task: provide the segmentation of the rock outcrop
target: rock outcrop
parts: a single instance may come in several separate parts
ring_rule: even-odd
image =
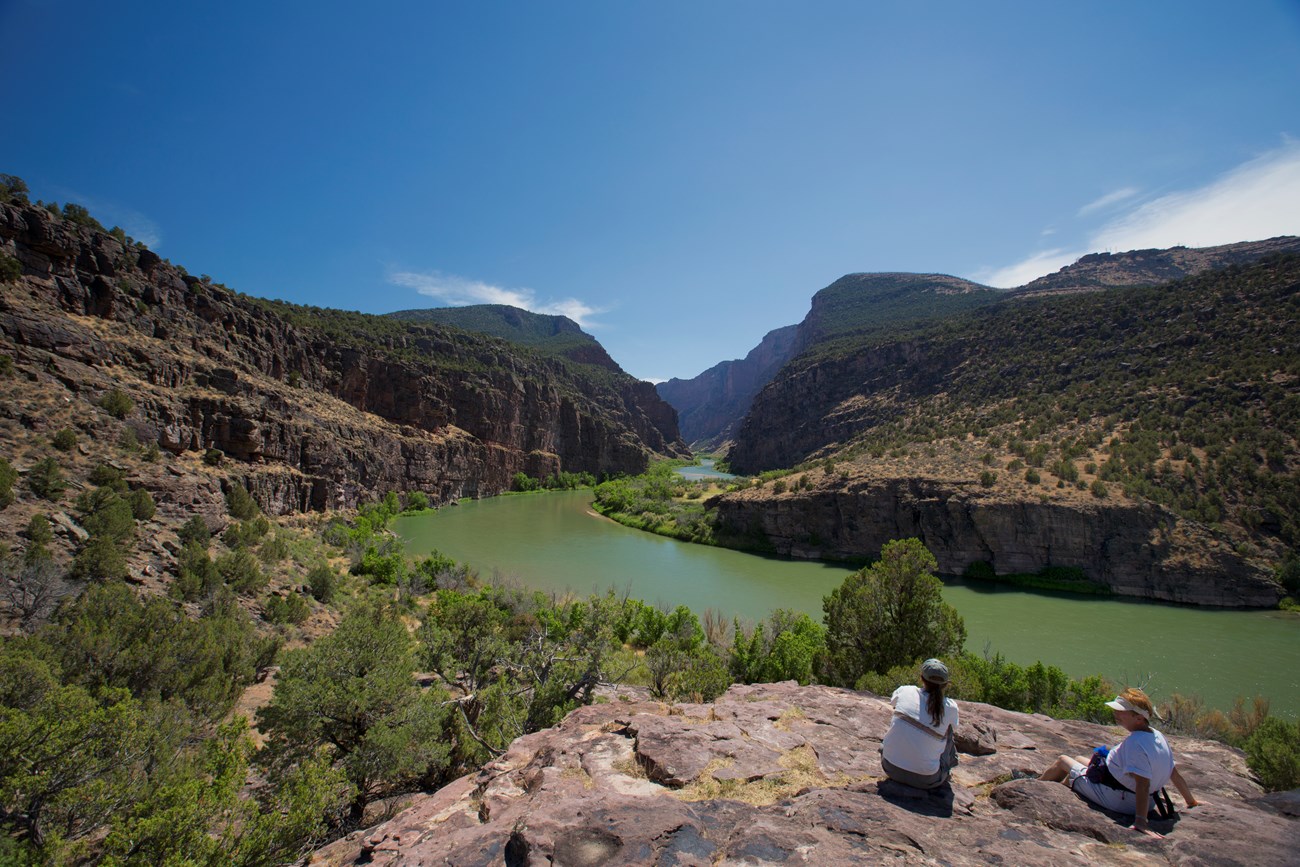
[[[142,440],[175,452],[216,450],[244,464],[247,486],[269,512],[345,507],[388,490],[423,490],[437,503],[460,497],[488,495],[506,490],[517,471],[541,478],[557,472],[640,473],[651,455],[682,456],[687,452],[677,432],[675,414],[650,385],[607,367],[596,369],[501,340],[436,325],[413,325],[365,315],[298,307],[243,296],[172,266],[147,249],[126,245],[119,238],[54,217],[42,208],[1,205],[0,252],[18,259],[24,270],[20,281],[0,285],[0,349],[37,388],[61,387],[69,400],[97,401],[110,387],[125,391],[135,403],[128,421]]]
[[[619,701],[577,709],[555,728],[518,739],[499,760],[431,795],[421,796],[395,818],[312,853],[312,865],[564,865],[916,864],[953,865],[1293,865],[1300,842],[1300,821],[1285,808],[1294,798],[1266,798],[1250,778],[1240,753],[1216,743],[1170,737],[1179,765],[1203,806],[1180,809],[1176,819],[1150,823],[1165,839],[1140,836],[1123,819],[1092,807],[1061,785],[1029,779],[1009,781],[1013,770],[1042,770],[1060,754],[1085,755],[1098,743],[1115,743],[1123,733],[1117,728],[1009,712],[985,705],[962,703],[957,743],[962,758],[950,788],[930,795],[886,780],[877,753],[892,714],[887,700],[868,693],[783,683],[734,687],[713,704],[666,705],[644,701]]]
[[[1239,243],[1203,248],[1176,247],[1168,249],[1150,249],[1113,253],[1095,253],[1087,255],[1052,274],[1046,275],[1012,291],[1016,296],[1085,292],[1117,287],[1160,284],[1231,266],[1248,264],[1270,254],[1300,252],[1300,237],[1282,236],[1261,241]]]
[[[1240,607],[1274,607],[1283,593],[1267,568],[1244,557],[1206,527],[1182,520],[1156,505],[1132,502],[1024,501],[987,491],[975,483],[962,484],[922,478],[856,480],[844,486],[774,495],[757,488],[716,498],[717,535],[762,540],[779,554],[802,559],[861,560],[875,556],[888,540],[916,537],[935,555],[940,573],[960,576],[972,563],[987,562],[997,574],[1034,574],[1050,566],[1073,568],[1117,594],[1188,604]]]
[[[566,316],[536,313],[507,305],[495,304],[474,305],[404,310],[386,314],[388,318],[417,323],[435,323],[448,325],[468,331],[498,337],[508,341],[530,347],[583,364],[596,365],[623,375],[623,371],[595,338],[584,332],[578,324]]]

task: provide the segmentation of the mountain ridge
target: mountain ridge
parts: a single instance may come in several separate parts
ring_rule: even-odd
[[[238,462],[255,497],[269,513],[347,507],[390,490],[422,490],[436,503],[508,490],[515,472],[542,478],[562,471],[604,474],[641,471],[651,455],[685,455],[672,408],[658,398],[651,385],[622,374],[446,326],[425,325],[243,296],[209,280],[193,277],[148,250],[101,231],[67,222],[36,206],[0,205],[0,251],[21,263],[21,277],[0,287],[0,343],[18,370],[46,387],[65,389],[69,400],[91,401],[114,386],[128,393],[136,406],[130,420],[142,442],[155,442],[175,453],[214,450]]]
[[[582,330],[578,323],[563,315],[541,314],[502,303],[402,310],[384,314],[385,317],[413,323],[433,323],[453,326],[466,331],[490,335],[579,363],[595,365],[620,374],[625,373],[596,339]]]
[[[1089,254],[1055,272],[1013,289],[999,290],[949,275],[902,272],[860,272],[845,275],[813,295],[808,315],[795,327],[799,333],[782,362],[756,387],[748,389],[746,398],[724,396],[721,403],[704,381],[716,379],[716,366],[692,378],[671,380],[666,390],[661,383],[660,392],[678,411],[680,418],[709,419],[709,424],[693,427],[686,439],[717,449],[737,431],[754,398],[787,363],[810,351],[824,355],[851,350],[853,343],[889,329],[901,329],[1001,300],[1097,291],[1166,282],[1233,265],[1248,263],[1273,253],[1300,251],[1300,237],[1282,236],[1270,239],[1199,248],[1177,248]],[[741,362],[721,362],[740,366],[747,381],[763,378]],[[926,305],[921,302],[930,296],[961,295],[944,303]]]

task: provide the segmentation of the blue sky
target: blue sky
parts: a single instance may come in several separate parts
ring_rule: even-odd
[[[1094,250],[1212,244],[1300,233],[1300,2],[982,3],[958,2],[657,2],[187,3],[0,0],[0,77],[7,95],[0,171],[23,176],[37,198],[79,202],[185,267],[250,294],[371,312],[489,300],[568,314],[599,338],[629,373],[649,379],[692,376],[718,361],[742,356],[770,329],[800,321],[814,292],[849,271],[945,272],[998,285],[1018,285]]]

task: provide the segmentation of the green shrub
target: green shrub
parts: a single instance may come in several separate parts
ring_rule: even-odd
[[[1038,485],[1041,481],[1041,476],[1033,467],[1027,469],[1024,476],[1026,482],[1032,485]]]
[[[321,531],[321,539],[328,545],[338,548],[345,548],[350,542],[350,529],[346,521],[341,518],[335,517],[328,521]]]
[[[134,430],[128,427],[123,430],[118,439],[118,446],[122,451],[133,454],[139,451],[140,445],[138,437]]]
[[[274,594],[269,596],[264,606],[265,615],[267,620],[274,623],[302,624],[310,614],[310,609],[300,593],[291,592],[283,596]]]
[[[1099,479],[1095,479],[1091,484],[1090,489],[1093,496],[1099,499],[1105,499],[1108,495],[1108,490],[1106,484]]]
[[[19,475],[6,458],[0,457],[0,510],[14,502],[15,496],[13,486]]]
[[[142,487],[131,491],[127,498],[132,512],[136,520],[143,521],[151,519],[156,514],[156,505],[150,492]]]
[[[123,493],[127,487],[125,480],[125,471],[108,464],[101,463],[92,469],[88,477],[89,481],[96,486],[108,488]]]
[[[1265,718],[1243,744],[1249,767],[1267,791],[1286,791],[1300,787],[1300,722],[1288,722],[1272,716]]]
[[[222,462],[224,458],[224,454],[219,449],[213,448],[208,448],[203,457],[203,462],[209,466],[219,466]]]
[[[21,278],[23,273],[23,266],[19,260],[6,254],[0,254],[0,283],[10,283],[15,282]]]
[[[319,564],[311,569],[307,576],[307,584],[312,597],[324,604],[328,604],[333,600],[337,586],[338,578],[333,568],[327,564]]]
[[[1293,554],[1285,559],[1279,566],[1277,570],[1277,578],[1279,582],[1291,596],[1300,596],[1300,556]]]
[[[256,517],[260,511],[256,503],[248,492],[242,485],[231,483],[226,491],[225,497],[229,514],[238,520],[244,521]]]
[[[258,592],[266,586],[268,580],[256,557],[245,548],[220,555],[215,562],[216,569],[222,580],[238,593],[248,595]]]
[[[183,545],[196,543],[206,548],[210,541],[211,534],[203,518],[198,515],[193,515],[185,522],[177,532],[178,537]]]
[[[29,189],[23,178],[9,174],[0,174],[0,203],[27,204]]]
[[[171,588],[172,595],[187,601],[193,601],[211,594],[220,586],[221,577],[207,552],[206,543],[202,544],[196,541],[188,541],[178,557],[179,574]]]
[[[105,227],[94,218],[84,206],[69,202],[64,204],[61,216],[65,219],[77,225],[103,232],[107,231]]]
[[[14,365],[12,357],[7,354],[0,354],[0,377],[8,377],[14,374]]]
[[[876,563],[851,575],[823,601],[829,683],[850,687],[867,671],[883,672],[928,656],[944,656],[960,652],[966,637],[964,622],[956,610],[942,599],[942,583],[933,573],[937,565],[934,557],[917,538],[886,542]]]
[[[992,471],[986,470],[980,473],[979,482],[982,487],[992,487],[996,482],[997,474]]]
[[[290,555],[289,545],[283,538],[276,536],[264,541],[259,550],[259,556],[262,561],[269,565],[281,562]]]
[[[126,553],[121,542],[114,538],[106,536],[91,536],[84,544],[75,557],[69,574],[76,579],[91,581],[111,581],[125,578],[127,574],[127,566]]]
[[[112,487],[102,486],[81,494],[77,499],[76,504],[82,527],[93,536],[102,536],[124,543],[134,539],[136,528],[135,517],[131,503]]]
[[[99,401],[99,405],[112,416],[120,420],[126,418],[134,408],[134,401],[124,392],[114,387],[104,394]]]
[[[248,521],[235,522],[228,526],[221,537],[226,545],[233,549],[245,549],[255,547],[266,535],[270,529],[270,522],[263,516],[259,515]]]
[[[429,501],[427,495],[420,491],[415,491],[406,493],[405,504],[406,511],[419,512],[429,508]]]
[[[33,465],[27,476],[27,483],[30,490],[38,497],[53,502],[59,500],[66,489],[67,485],[61,469],[57,461],[52,457],[47,457]]]
[[[512,490],[522,492],[527,492],[541,489],[542,485],[541,480],[529,476],[525,473],[521,471],[514,474],[512,481]]]
[[[51,441],[52,445],[60,451],[68,452],[76,447],[78,438],[76,433],[72,430],[68,428],[64,428],[54,434]]]
[[[372,583],[389,586],[397,584],[406,574],[406,565],[404,556],[400,553],[383,554],[372,548],[364,553],[361,560],[352,570],[354,574],[370,576]]]
[[[53,541],[53,534],[49,519],[43,514],[37,513],[32,515],[24,532],[29,541],[35,544],[49,545]]]

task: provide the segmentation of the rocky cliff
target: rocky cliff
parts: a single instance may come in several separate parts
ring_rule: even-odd
[[[505,491],[516,471],[539,477],[563,470],[599,473],[640,472],[651,455],[684,455],[673,410],[659,399],[652,386],[617,372],[547,356],[505,341],[436,325],[421,325],[253,299],[172,266],[147,249],[127,245],[115,236],[58,219],[39,207],[0,206],[0,252],[21,262],[22,278],[0,285],[0,354],[11,355],[18,371],[37,390],[58,389],[66,401],[96,402],[111,387],[125,391],[135,403],[129,421],[141,439],[177,453],[213,449],[246,465],[246,482],[264,508],[273,513],[348,506],[386,490],[421,490],[438,502]]]
[[[1011,299],[901,335],[878,335],[842,344],[829,343],[795,358],[757,395],[728,455],[733,471],[746,473],[833,460],[847,473],[840,496],[810,504],[804,536],[815,534],[837,553],[872,556],[880,543],[845,530],[847,522],[879,521],[884,527],[922,530],[948,571],[959,572],[973,560],[990,560],[999,572],[1035,571],[1047,565],[1074,565],[1121,593],[1214,604],[1267,604],[1281,592],[1266,574],[1300,545],[1300,481],[1300,447],[1292,414],[1300,384],[1300,353],[1288,332],[1300,305],[1300,256],[1282,255],[1156,287]],[[784,550],[799,533],[792,515],[756,516],[764,508],[786,509],[783,499],[723,499],[719,515],[741,527],[775,535],[774,546]],[[885,486],[865,498],[852,486],[863,478]],[[908,480],[924,488],[927,479],[943,481],[938,490],[917,495]],[[1154,527],[1175,527],[1155,545]],[[952,459],[965,464],[954,474],[942,469]],[[985,490],[998,505],[965,492]]]
[[[656,386],[659,395],[677,410],[683,438],[704,451],[714,451],[732,436],[734,427],[747,412],[755,394],[766,385],[790,357],[797,338],[798,326],[788,326],[769,332],[744,359],[724,361],[688,380],[673,378]]]
[[[796,356],[838,339],[854,335],[885,333],[979,307],[1004,297],[1004,292],[948,275],[899,273],[858,273],[846,275],[814,294],[808,314],[798,325],[772,330],[743,360],[723,362],[689,380],[674,379],[658,385],[659,394],[678,410],[683,436],[689,441],[711,451],[732,439],[758,393]]]
[[[507,305],[486,304],[449,307],[405,310],[386,314],[390,318],[408,322],[445,324],[464,330],[497,337],[579,363],[598,366],[622,375],[623,371],[595,338],[584,332],[576,322],[562,315],[540,314]]]
[[[778,494],[758,488],[722,497],[715,502],[717,535],[762,540],[781,555],[805,559],[862,559],[874,557],[889,540],[916,537],[936,556],[940,573],[958,576],[974,563],[988,563],[996,574],[1033,574],[1052,566],[1076,569],[1116,594],[1196,605],[1274,607],[1283,593],[1266,566],[1237,552],[1230,541],[1205,526],[1183,520],[1155,504],[1132,502],[1098,502],[1093,498],[1051,494],[1030,500],[983,487],[976,481],[912,477],[857,479],[844,483],[828,480],[809,489]]]
[[[1175,247],[1168,249],[1150,249],[1113,253],[1096,253],[1087,255],[1054,273],[1046,275],[1012,291],[1016,295],[1032,295],[1094,291],[1125,286],[1154,285],[1236,265],[1246,265],[1272,253],[1300,252],[1300,237],[1283,236],[1262,241],[1248,242],[1202,248]]]
[[[712,705],[616,701],[575,710],[558,727],[521,738],[499,760],[431,795],[421,796],[390,821],[327,846],[308,859],[313,865],[564,865],[917,864],[1112,865],[1291,865],[1300,844],[1299,793],[1265,796],[1250,778],[1240,753],[1216,743],[1170,737],[1182,772],[1203,805],[1188,809],[1175,794],[1178,818],[1150,823],[1164,838],[1140,836],[1120,817],[1092,807],[1058,783],[1008,779],[1015,770],[1041,771],[1059,755],[1086,756],[1097,743],[1114,743],[1124,734],[1118,728],[1004,711],[987,705],[963,703],[956,740],[961,756],[951,788],[930,795],[886,780],[877,753],[892,716],[888,700],[868,693],[784,683],[734,687]]]

